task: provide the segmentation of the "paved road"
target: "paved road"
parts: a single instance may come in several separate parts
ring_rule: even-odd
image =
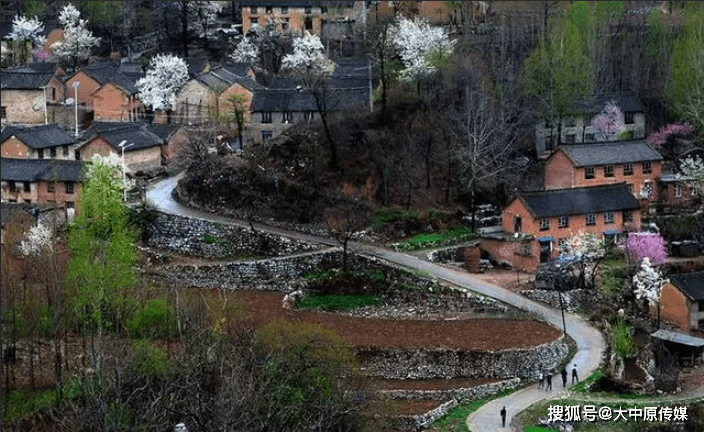
[[[525,298],[520,295],[481,280],[464,271],[439,266],[410,255],[395,252],[379,247],[355,243],[350,246],[354,252],[377,257],[403,266],[427,272],[437,278],[451,283],[463,289],[468,289],[533,313],[558,328],[562,328],[563,324],[560,312],[543,304]],[[501,426],[499,412],[502,406],[507,406],[507,425],[513,416],[533,404],[549,397],[556,397],[562,393],[560,375],[553,378],[553,391],[546,392],[535,385],[503,398],[492,401],[471,415],[468,420],[468,427],[474,432],[506,431]],[[587,377],[599,367],[606,348],[603,336],[580,317],[569,313],[565,313],[567,333],[577,343],[577,352],[570,364],[576,364],[580,377]],[[171,193],[175,186],[178,178],[172,177],[153,185],[147,193],[147,201],[166,212],[218,222],[246,226],[248,223],[196,210],[182,205],[173,200]],[[334,246],[336,242],[328,238],[289,231],[260,224],[255,224],[255,228],[294,238]]]

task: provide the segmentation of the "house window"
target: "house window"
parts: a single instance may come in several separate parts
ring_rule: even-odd
[[[312,18],[310,17],[305,17],[304,23],[305,25],[305,29],[307,30],[311,30],[313,29],[313,25]]]
[[[259,27],[259,22],[258,18],[250,18],[250,27],[251,29],[255,29]]]
[[[273,7],[271,6],[266,6],[265,10],[267,14],[269,14],[273,13]]]
[[[623,173],[626,177],[627,176],[633,175],[633,164],[631,163],[624,163],[623,166]]]
[[[44,153],[43,149],[38,149],[37,151],[37,155],[38,159],[43,159],[44,157]]]
[[[517,233],[522,231],[522,221],[521,217],[517,216],[515,216],[514,219],[514,232]]]
[[[311,14],[312,12],[312,7],[308,6],[306,6],[304,10],[305,14]]]
[[[262,112],[262,123],[272,123],[272,113],[270,112]]]
[[[288,14],[289,10],[287,6],[282,6],[281,9],[281,13],[284,14]]]
[[[25,193],[27,193],[31,192],[31,183],[29,182],[24,182],[23,185],[23,189]]]
[[[568,144],[575,144],[576,136],[575,134],[570,134],[565,136],[565,143]]]
[[[17,191],[17,189],[15,181],[9,181],[8,183],[9,187],[9,191],[12,193],[18,192]]]
[[[555,137],[551,135],[546,137],[546,150],[550,151],[554,150],[555,146]]]
[[[530,256],[532,253],[532,243],[530,242],[525,242],[520,245],[520,249],[519,254],[521,255]]]
[[[550,220],[547,218],[544,218],[540,219],[540,229],[541,231],[545,231],[550,229]]]
[[[290,26],[290,18],[286,17],[284,18],[282,18],[282,24],[281,22],[282,30],[285,31],[289,30]]]
[[[604,167],[604,176],[607,177],[614,177],[614,166],[612,165],[607,165],[605,166]]]
[[[587,133],[585,138],[586,142],[595,142],[595,134],[593,133]]]
[[[594,179],[595,177],[595,171],[594,167],[586,167],[585,170],[585,179]]]
[[[634,194],[634,189],[633,184],[627,184],[627,189],[629,193]]]
[[[595,225],[596,223],[596,216],[594,213],[590,213],[586,215],[586,225]]]
[[[78,150],[77,149],[74,153],[75,160],[80,160],[80,151]]]
[[[652,171],[652,167],[651,162],[643,162],[642,165],[642,173],[645,174],[650,174]]]
[[[7,108],[3,106],[1,107],[0,108],[0,118],[5,119],[7,118],[6,109]]]
[[[67,201],[65,204],[67,209],[71,209],[75,208],[75,203],[73,202]]]
[[[558,217],[558,227],[561,228],[567,228],[569,223],[569,218],[567,215],[563,215]]]
[[[565,121],[565,126],[568,127],[575,127],[576,125],[576,119],[574,118],[567,118]]]
[[[703,328],[704,330],[704,319],[702,320],[698,320],[698,329],[702,330]]]
[[[559,238],[558,240],[558,244],[560,252],[561,253],[568,253],[569,251],[569,238],[564,237],[566,238]]]
[[[51,147],[50,150],[50,157],[55,159],[57,154],[56,147]]]
[[[250,9],[250,13],[253,14],[257,14],[258,12],[258,7],[256,6],[251,6]]]
[[[52,193],[56,192],[55,191],[55,182],[48,182],[47,185],[47,192]]]
[[[273,137],[273,131],[269,130],[265,130],[261,131],[261,137],[263,141],[265,141]]]
[[[290,112],[283,112],[283,119],[282,117],[283,123],[292,123],[293,119],[292,113]]]
[[[632,222],[633,220],[633,215],[632,211],[628,210],[625,210],[622,212],[623,222]]]
[[[68,158],[69,154],[69,150],[68,146],[63,146],[63,156],[67,158]]]
[[[652,191],[652,183],[649,181],[647,181],[642,185],[640,194],[641,198],[650,198]]]
[[[609,211],[604,213],[604,221],[607,225],[608,224],[614,223],[614,213]]]
[[[683,189],[681,184],[680,183],[676,183],[674,186],[674,196],[678,198],[681,198],[683,194]]]
[[[32,202],[31,199],[24,199],[24,203],[29,204],[33,203]]]
[[[634,112],[630,112],[628,111],[624,113],[625,119],[625,124],[634,124]]]
[[[314,119],[314,111],[308,111],[304,112],[304,120],[309,121]]]
[[[65,190],[66,194],[73,194],[74,192],[74,183],[72,182],[66,182],[65,185]]]

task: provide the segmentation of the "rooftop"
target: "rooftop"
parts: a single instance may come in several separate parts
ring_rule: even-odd
[[[651,337],[662,340],[679,344],[684,345],[695,348],[704,348],[704,339],[696,337],[682,333],[661,329],[651,334]]]
[[[575,145],[566,145],[561,147],[556,151],[563,151],[572,161],[578,167],[630,163],[652,161],[659,161],[663,159],[659,152],[644,140],[631,140],[629,141],[623,141]]]
[[[31,182],[36,181],[63,181],[78,182],[80,179],[81,169],[82,165],[80,161],[48,159],[16,159],[2,158],[0,161],[0,176],[3,181]]]
[[[623,184],[578,188],[560,189],[520,194],[521,198],[533,215],[539,218],[554,217],[554,216],[596,213],[611,211],[634,210],[639,209],[639,202],[628,189],[624,182]]]
[[[692,300],[697,301],[704,300],[704,271],[694,272],[694,273],[670,275],[669,278],[671,283],[679,289]]]
[[[126,122],[94,122],[86,132],[88,137],[84,144],[89,142],[98,137],[102,138],[112,147],[117,151],[122,150],[119,146],[122,141],[126,141],[125,148],[125,152],[134,151],[163,145],[170,136],[178,127],[177,125],[152,125],[140,123]]]
[[[49,124],[47,125],[29,126],[11,125],[4,128],[0,134],[0,142],[3,142],[13,136],[14,136],[32,149],[40,149],[66,145],[71,145],[77,143],[73,135],[66,132],[63,127],[57,124]]]

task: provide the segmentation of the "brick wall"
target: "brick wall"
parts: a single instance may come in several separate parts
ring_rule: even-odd
[[[483,238],[481,241],[480,250],[486,252],[499,261],[505,261],[511,264],[512,267],[523,271],[532,273],[537,269],[540,263],[539,251],[539,246],[538,242],[532,239],[524,241],[514,240],[503,240]],[[531,245],[529,250],[525,250],[522,246],[525,243]]]
[[[0,153],[3,158],[28,159],[33,158],[31,155],[32,151],[21,141],[14,137],[10,137],[2,143],[0,149]]]
[[[265,6],[258,6],[255,14],[250,7],[242,7],[242,15],[243,31],[246,35],[252,28],[251,19],[256,19],[259,27],[263,26],[267,18],[273,19],[277,22],[282,23],[286,17],[289,19],[289,29],[283,30],[281,23],[277,26],[280,31],[289,32],[296,34],[302,34],[306,31],[305,24],[305,20],[306,16],[311,17],[312,29],[307,30],[313,34],[320,34],[322,22],[322,16],[320,7],[311,7],[311,14],[306,14],[304,8],[298,7],[288,7],[288,13],[284,14],[282,12],[281,7],[273,7],[271,13],[267,14]]]
[[[575,187],[575,172],[576,170],[574,165],[562,151],[557,151],[546,161],[544,170],[545,172],[545,188],[549,190],[552,189],[562,189]]]
[[[112,84],[109,83],[104,85],[93,94],[93,99],[94,119],[97,121],[135,121],[140,110],[141,104],[137,102],[127,93]]]
[[[184,128],[179,128],[171,137],[166,146],[162,147],[162,153],[163,157],[167,160],[167,163],[181,151],[185,147],[189,144],[189,138],[187,133]]]
[[[152,168],[161,166],[161,146],[156,146],[148,148],[132,151],[125,151],[125,158],[126,170],[128,173]]]
[[[65,182],[51,182],[54,186],[54,192],[50,191],[50,182],[41,181],[34,184],[36,188],[36,202],[41,203],[51,203],[56,202],[60,207],[64,207],[65,203],[73,203],[74,207],[79,195],[80,187],[79,183],[74,183],[74,193],[66,193],[66,186]]]
[[[692,323],[690,323],[689,302],[685,295],[670,283],[666,283],[662,288],[661,293],[661,308],[660,312],[661,320],[670,322],[677,325],[680,329],[688,331],[692,327]],[[698,324],[695,321],[694,328]]]
[[[44,99],[43,90],[2,90],[2,105],[6,111],[6,119],[3,120],[12,123],[35,124],[42,124],[45,122]],[[38,107],[41,109],[34,109]]]
[[[74,81],[79,83],[79,87],[77,92],[79,104],[84,104],[92,109],[93,105],[93,99],[92,94],[100,88],[100,83],[95,80],[82,71],[79,71],[71,77],[65,82],[65,86],[68,98],[75,98],[75,90],[73,86]]]
[[[102,156],[107,156],[111,153],[117,153],[106,141],[99,137],[97,137],[82,147],[80,149],[80,160],[85,161],[90,161],[94,155],[98,154]]]

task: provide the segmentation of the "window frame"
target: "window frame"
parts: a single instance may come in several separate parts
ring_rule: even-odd
[[[604,177],[613,177],[615,176],[615,172],[614,165],[604,165],[603,169],[604,171]]]
[[[635,113],[632,111],[628,111],[624,112],[624,124],[628,125],[631,124],[635,124],[635,119],[634,121]]]
[[[8,183],[8,188],[10,193],[15,193],[19,191],[16,184],[16,181],[12,180],[9,180]]]
[[[288,111],[284,111],[282,114],[282,123],[293,123],[293,116],[292,112]]]
[[[587,213],[585,216],[585,223],[587,226],[591,226],[596,225],[596,214],[594,213]]]
[[[56,191],[56,182],[52,181],[48,181],[47,184],[47,192],[50,193],[55,193]]]
[[[575,144],[576,142],[576,134],[569,134],[565,135],[565,144]]]
[[[26,193],[31,193],[31,182],[23,182],[23,191]]]
[[[622,213],[622,218],[624,223],[627,222],[632,222],[633,220],[633,212],[630,210],[623,210]]]
[[[57,151],[56,147],[50,147],[50,157],[52,158],[56,158],[57,156]]]
[[[683,187],[681,183],[675,183],[674,186],[674,197],[677,198],[681,198],[683,195]]]
[[[624,163],[622,167],[624,176],[632,176],[634,173],[633,163],[629,162],[625,163]]]
[[[281,14],[288,14],[289,12],[289,7],[287,6],[282,6],[281,9]]]
[[[588,142],[596,142],[596,135],[593,133],[586,133],[585,136],[585,141]]]
[[[44,159],[44,149],[38,149],[37,151],[37,155],[38,159]]]
[[[584,170],[584,176],[585,180],[590,180],[595,179],[595,167],[591,166],[589,167],[585,167]]]
[[[564,229],[569,227],[569,216],[567,215],[561,215],[559,216],[558,217],[558,228]]]
[[[64,183],[65,187],[65,193],[68,194],[74,194],[75,192],[75,183],[70,181],[67,181]]]
[[[652,163],[649,161],[645,161],[647,162],[642,162],[641,167],[643,175],[644,174],[651,174],[652,172]]]
[[[260,134],[262,141],[265,141],[269,139],[273,138],[273,131],[271,130],[262,130],[260,133]]]
[[[548,218],[541,218],[539,221],[539,230],[542,231],[546,231],[550,230],[550,219]]]
[[[611,224],[615,223],[615,216],[613,211],[606,211],[608,212],[604,212],[604,223],[607,224]]]
[[[272,113],[273,112],[267,111],[261,113],[261,123],[264,124],[270,124],[273,122],[272,119]]]

